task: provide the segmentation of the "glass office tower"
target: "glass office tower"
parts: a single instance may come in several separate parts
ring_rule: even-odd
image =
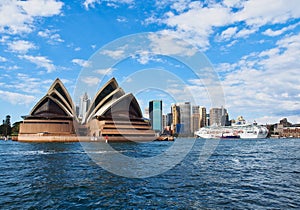
[[[152,129],[158,132],[161,132],[162,130],[162,100],[154,100],[149,102],[149,114],[150,120],[152,127]]]

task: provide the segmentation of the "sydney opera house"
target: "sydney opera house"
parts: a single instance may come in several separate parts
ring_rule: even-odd
[[[18,141],[53,142],[88,141],[150,141],[155,139],[155,133],[151,128],[149,121],[144,119],[139,105],[135,97],[130,93],[126,94],[113,77],[99,90],[90,104],[88,110],[83,119],[79,121],[76,115],[75,106],[68,92],[62,82],[58,79],[56,79],[44,97],[34,106],[29,115],[24,116],[24,120],[20,125]]]

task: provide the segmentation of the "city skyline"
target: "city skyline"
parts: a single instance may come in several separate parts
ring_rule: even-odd
[[[233,118],[242,115],[249,121],[256,120],[259,124],[274,123],[285,117],[294,123],[300,122],[300,114],[299,105],[300,101],[298,81],[300,76],[299,56],[300,30],[300,11],[297,0],[291,0],[288,5],[284,0],[278,0],[276,5],[270,0],[228,1],[195,1],[185,0],[140,2],[132,0],[118,1],[112,0],[102,1],[98,0],[66,1],[55,0],[41,1],[11,1],[5,0],[0,2],[0,85],[0,117],[11,116],[13,122],[22,120],[21,116],[26,115],[41,97],[55,78],[60,78],[74,99],[73,93],[82,68],[89,66],[89,58],[105,45],[121,37],[137,33],[152,32],[156,34],[168,34],[175,35],[194,45],[208,58],[215,70],[221,83],[226,103],[224,105]],[[157,90],[144,90],[135,94],[143,110],[151,99],[159,98],[165,101],[164,109],[174,103],[190,100],[186,96],[188,92],[196,93],[195,103],[210,108],[210,99],[200,79],[193,76],[184,64],[162,56],[152,56],[142,51],[140,55],[133,56],[109,69],[96,69],[97,74],[110,78],[115,76],[122,86],[127,81],[129,76],[140,70],[147,69],[158,69],[171,72],[184,81],[183,84],[170,83],[167,89]],[[87,76],[84,81],[87,85],[101,86],[99,79]],[[106,54],[117,58],[123,50],[117,50]],[[155,46],[159,46],[167,42],[157,42]]]
[[[144,109],[147,114],[149,111],[149,119],[153,129],[157,132],[172,131],[172,133],[179,133],[184,135],[188,135],[192,134],[196,131],[203,127],[210,126],[229,126],[237,120],[243,119],[245,123],[257,123],[256,121],[250,122],[244,119],[242,114],[235,118],[230,118],[226,108],[222,106],[220,107],[211,107],[208,109],[203,106],[192,104],[189,102],[185,102],[173,103],[169,108],[169,112],[162,112],[163,100],[149,100],[149,106]]]

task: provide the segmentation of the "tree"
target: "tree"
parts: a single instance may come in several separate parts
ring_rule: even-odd
[[[13,123],[13,125],[11,129],[11,135],[18,135],[19,131],[20,122],[21,123],[23,122],[21,121]]]
[[[2,136],[6,136],[11,135],[11,128],[10,117],[11,119],[10,115],[7,115],[5,120],[3,120],[3,124],[0,126],[0,133]]]
[[[7,115],[5,120],[5,124],[11,127],[11,123],[10,120],[11,116],[9,115]]]

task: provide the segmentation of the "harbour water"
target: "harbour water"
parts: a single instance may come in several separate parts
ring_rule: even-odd
[[[250,140],[203,140],[197,139],[193,147],[184,160],[168,171],[153,177],[145,178],[128,178],[115,175],[103,169],[92,160],[85,152],[80,143],[22,143],[10,141],[0,141],[0,203],[1,209],[101,209],[105,208],[132,209],[287,209],[300,209],[300,139],[272,139]],[[142,157],[156,155],[168,149],[175,142],[152,142],[148,143],[112,143],[113,147],[125,155]],[[206,141],[215,141],[215,148],[209,152],[204,150]],[[192,141],[192,139],[176,139],[176,141]],[[198,161],[205,155],[204,161]]]

